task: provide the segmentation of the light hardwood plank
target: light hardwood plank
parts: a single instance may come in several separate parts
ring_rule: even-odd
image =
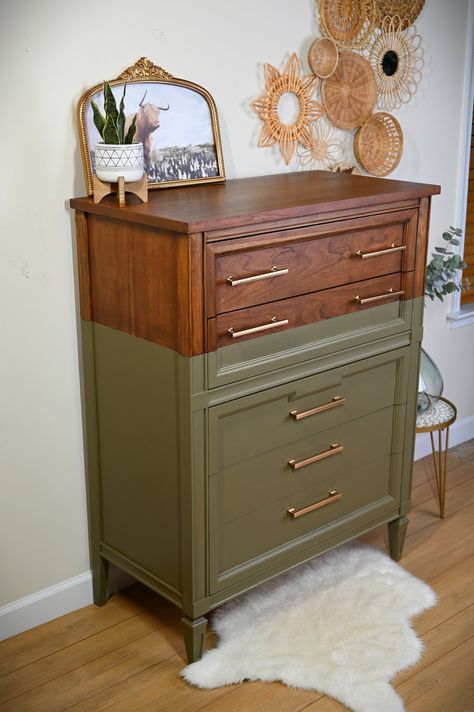
[[[96,659],[101,658],[116,649],[122,647],[139,639],[154,631],[170,625],[178,626],[180,617],[179,611],[172,606],[163,605],[156,609],[139,614],[66,647],[31,664],[15,670],[1,680],[0,689],[0,703],[16,697],[57,678]]]
[[[421,660],[415,667],[411,667],[399,674],[393,682],[397,688],[410,678],[416,675],[422,670],[428,667],[441,659],[457,647],[460,643],[467,642],[474,635],[474,604],[468,608],[463,610],[456,615],[449,618],[439,625],[422,636],[422,640],[425,647]],[[416,623],[414,627],[418,630]]]
[[[228,687],[211,690],[196,690],[185,683],[179,676],[179,672],[184,666],[183,657],[175,655],[124,681],[118,681],[115,685],[92,697],[83,700],[68,708],[71,712],[131,712],[148,705],[156,712],[194,712],[201,709],[209,702],[226,697],[232,688]],[[222,710],[227,709],[223,703]]]
[[[474,604],[474,558],[470,557],[445,571],[440,576],[436,577],[429,582],[438,597],[438,602],[434,607],[426,611],[416,618],[415,627],[419,634],[423,635]]]
[[[449,710],[457,712],[469,712],[473,709],[474,693],[474,677],[473,673],[474,647],[474,636],[467,641],[457,646],[446,655],[421,670],[397,687],[397,691],[405,701],[408,712],[445,712]]]
[[[180,630],[177,626],[167,626],[128,644],[117,648],[108,654],[95,659],[27,692],[0,705],[1,712],[25,712],[30,709],[39,712],[60,712],[77,703],[85,706],[80,709],[86,709],[85,702],[87,698],[111,687],[118,686],[130,678],[137,679],[138,674],[185,650]]]
[[[288,696],[288,687],[278,683],[246,682],[231,691],[223,700],[219,699],[205,706],[205,712],[217,712],[225,709],[225,712],[267,712],[298,712],[322,697],[319,692],[297,689],[292,689],[292,694]],[[152,708],[147,708],[151,712]]]
[[[413,487],[411,500],[412,504],[412,509],[416,509],[419,505],[432,500],[437,501],[436,483],[434,478],[432,466],[426,470],[426,479],[422,480],[418,480],[418,484]],[[471,481],[472,475],[472,466],[468,464],[461,464],[454,469],[449,471],[447,478],[447,482],[448,494],[451,495],[451,490],[461,485]]]
[[[151,591],[138,584],[113,596],[103,608],[90,606],[0,643],[0,712],[61,712],[68,709],[77,712],[197,712],[202,709],[208,712],[301,712],[342,712],[346,707],[314,691],[293,690],[279,683],[249,682],[209,691],[192,688],[178,676],[185,663],[178,611]],[[447,518],[439,518],[430,456],[414,464],[413,504],[402,566],[431,585],[439,597],[437,605],[414,620],[413,625],[425,644],[425,651],[418,665],[403,672],[394,681],[400,694],[407,702],[407,712],[437,711],[467,712],[474,708],[472,678],[474,603],[474,441],[455,448],[449,453],[447,488]],[[362,538],[365,542],[387,550],[386,529],[384,525]],[[211,633],[206,638],[206,648],[216,643]]]
[[[131,617],[139,614],[151,607],[156,607],[162,605],[162,600],[154,592],[139,584],[135,584],[127,589],[127,593],[117,593],[108,600],[107,605],[100,608],[92,605],[83,608],[1,642],[0,647],[0,675],[4,675],[53,653],[63,648]]]

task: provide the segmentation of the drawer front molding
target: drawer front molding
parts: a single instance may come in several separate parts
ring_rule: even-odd
[[[403,211],[390,215],[380,216],[374,221],[354,220],[321,229],[316,226],[299,230],[280,232],[208,245],[206,249],[206,279],[208,299],[208,318],[222,313],[333,287],[401,271],[413,271],[415,264],[415,252],[417,211]]]

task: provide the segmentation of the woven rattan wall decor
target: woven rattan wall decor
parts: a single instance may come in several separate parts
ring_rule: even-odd
[[[354,142],[354,153],[359,163],[368,173],[378,176],[386,176],[396,168],[400,161],[403,148],[403,134],[399,123],[391,114],[384,112],[379,112],[372,115],[361,127],[356,134]]]
[[[269,146],[278,143],[286,165],[290,162],[298,142],[309,148],[314,147],[314,140],[310,125],[324,114],[324,110],[320,102],[311,99],[319,80],[313,73],[302,78],[299,59],[296,54],[292,54],[283,73],[270,64],[265,64],[265,92],[253,102],[252,106],[264,123],[259,140],[259,146]],[[299,106],[299,112],[295,122],[287,125],[281,121],[278,111],[278,105],[282,96],[287,93],[291,93],[296,96]]]
[[[403,149],[403,133],[399,122],[390,112],[409,102],[416,92],[421,81],[424,62],[422,40],[413,24],[423,8],[426,0],[314,0],[319,16],[321,36],[314,39],[308,51],[308,64],[313,74],[302,77],[299,59],[293,54],[281,74],[273,65],[265,64],[265,92],[251,104],[264,123],[258,146],[278,145],[287,165],[295,154],[302,168],[328,169],[354,173],[364,172],[385,177],[399,165]],[[298,115],[292,124],[283,123],[278,113],[279,100],[287,92],[295,94],[299,105]]]
[[[417,34],[416,27],[406,18],[402,19],[397,16],[385,16],[380,24],[380,29],[374,33],[373,40],[370,46],[366,51],[366,56],[375,74],[378,95],[377,106],[389,111],[399,108],[403,103],[407,103],[416,92],[422,77],[422,71],[424,64],[424,55],[421,43],[421,36]]]
[[[396,16],[407,19],[411,25],[416,20],[424,6],[426,0],[376,0],[378,11],[378,22],[380,23],[386,16]]]
[[[322,100],[329,118],[335,126],[344,129],[355,129],[367,120],[373,112],[377,98],[377,88],[375,74],[369,62],[360,55],[354,52],[348,52],[341,55],[336,70],[332,76],[322,81],[321,92]]]
[[[368,44],[378,18],[376,0],[318,0],[321,28],[324,35],[331,37],[341,50],[363,49]]]
[[[314,142],[312,147],[298,146],[297,153],[299,159],[302,166],[315,169],[327,169],[343,159],[344,153],[343,144],[341,140],[341,132],[334,128],[325,117],[312,125],[312,130]]]
[[[338,62],[339,55],[337,46],[331,38],[327,37],[318,37],[312,44],[308,52],[308,63],[313,73],[321,79],[325,79],[329,77],[335,72]]]

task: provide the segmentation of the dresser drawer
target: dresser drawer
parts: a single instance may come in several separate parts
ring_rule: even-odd
[[[405,211],[374,218],[309,228],[298,231],[285,231],[263,236],[246,238],[208,245],[207,252],[208,316],[346,284],[401,271],[414,270],[415,211]]]
[[[208,338],[210,350],[235,343],[260,338],[267,334],[279,332],[339,316],[369,309],[382,303],[397,302],[413,297],[413,272],[397,273],[321,291],[219,315],[208,322]]]
[[[306,364],[308,374],[316,372],[315,363],[324,363],[325,368],[341,365],[349,361],[378,353],[383,350],[409,345],[412,322],[422,309],[421,298],[402,300],[395,298],[375,304],[371,309],[366,308],[292,328],[278,327],[274,330],[257,333],[254,338],[230,338],[221,323],[221,346],[217,347],[216,318],[208,322],[209,339],[215,342],[206,357],[208,384],[209,389],[275,372],[281,369]],[[267,320],[259,323],[269,323],[270,314],[261,313],[258,318]],[[404,278],[410,278],[411,273],[407,273]],[[296,312],[295,321],[301,316]],[[348,358],[345,353],[355,354]],[[227,329],[233,325],[227,322]]]
[[[337,537],[339,532],[353,528],[363,531],[364,522],[369,522],[381,514],[396,509],[399,497],[401,456],[396,454],[386,456],[358,466],[336,472],[324,481],[320,480],[312,486],[291,495],[287,495],[277,500],[272,498],[265,506],[224,522],[219,517],[219,504],[218,477],[212,478],[210,492],[211,506],[210,559],[210,592],[216,592],[263,571],[277,562],[291,561],[292,557],[302,557],[304,551],[311,556],[311,547],[324,540]],[[311,510],[294,517],[289,512],[297,515],[305,510]]]
[[[209,409],[209,473],[213,474],[224,468],[262,453],[270,451],[283,445],[304,439],[392,405],[405,403],[406,397],[409,349],[399,349],[353,363],[236,400]],[[330,436],[329,442],[335,442],[336,434]]]
[[[352,483],[352,472],[374,461],[380,461],[393,452],[400,450],[403,436],[405,405],[388,407],[296,441],[288,443],[221,468],[212,477],[211,488],[215,488],[217,510],[213,515],[221,525],[226,525],[233,520],[248,515],[284,498],[303,500],[305,491],[310,490],[319,483],[325,483],[332,489],[331,481],[336,478],[342,488],[347,489]]]

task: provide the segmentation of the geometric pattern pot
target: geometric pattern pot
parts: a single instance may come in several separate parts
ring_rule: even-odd
[[[105,144],[99,141],[95,148],[95,156],[96,174],[99,179],[105,182],[116,182],[120,176],[123,176],[125,182],[133,182],[141,179],[144,169],[143,143],[121,144]]]

